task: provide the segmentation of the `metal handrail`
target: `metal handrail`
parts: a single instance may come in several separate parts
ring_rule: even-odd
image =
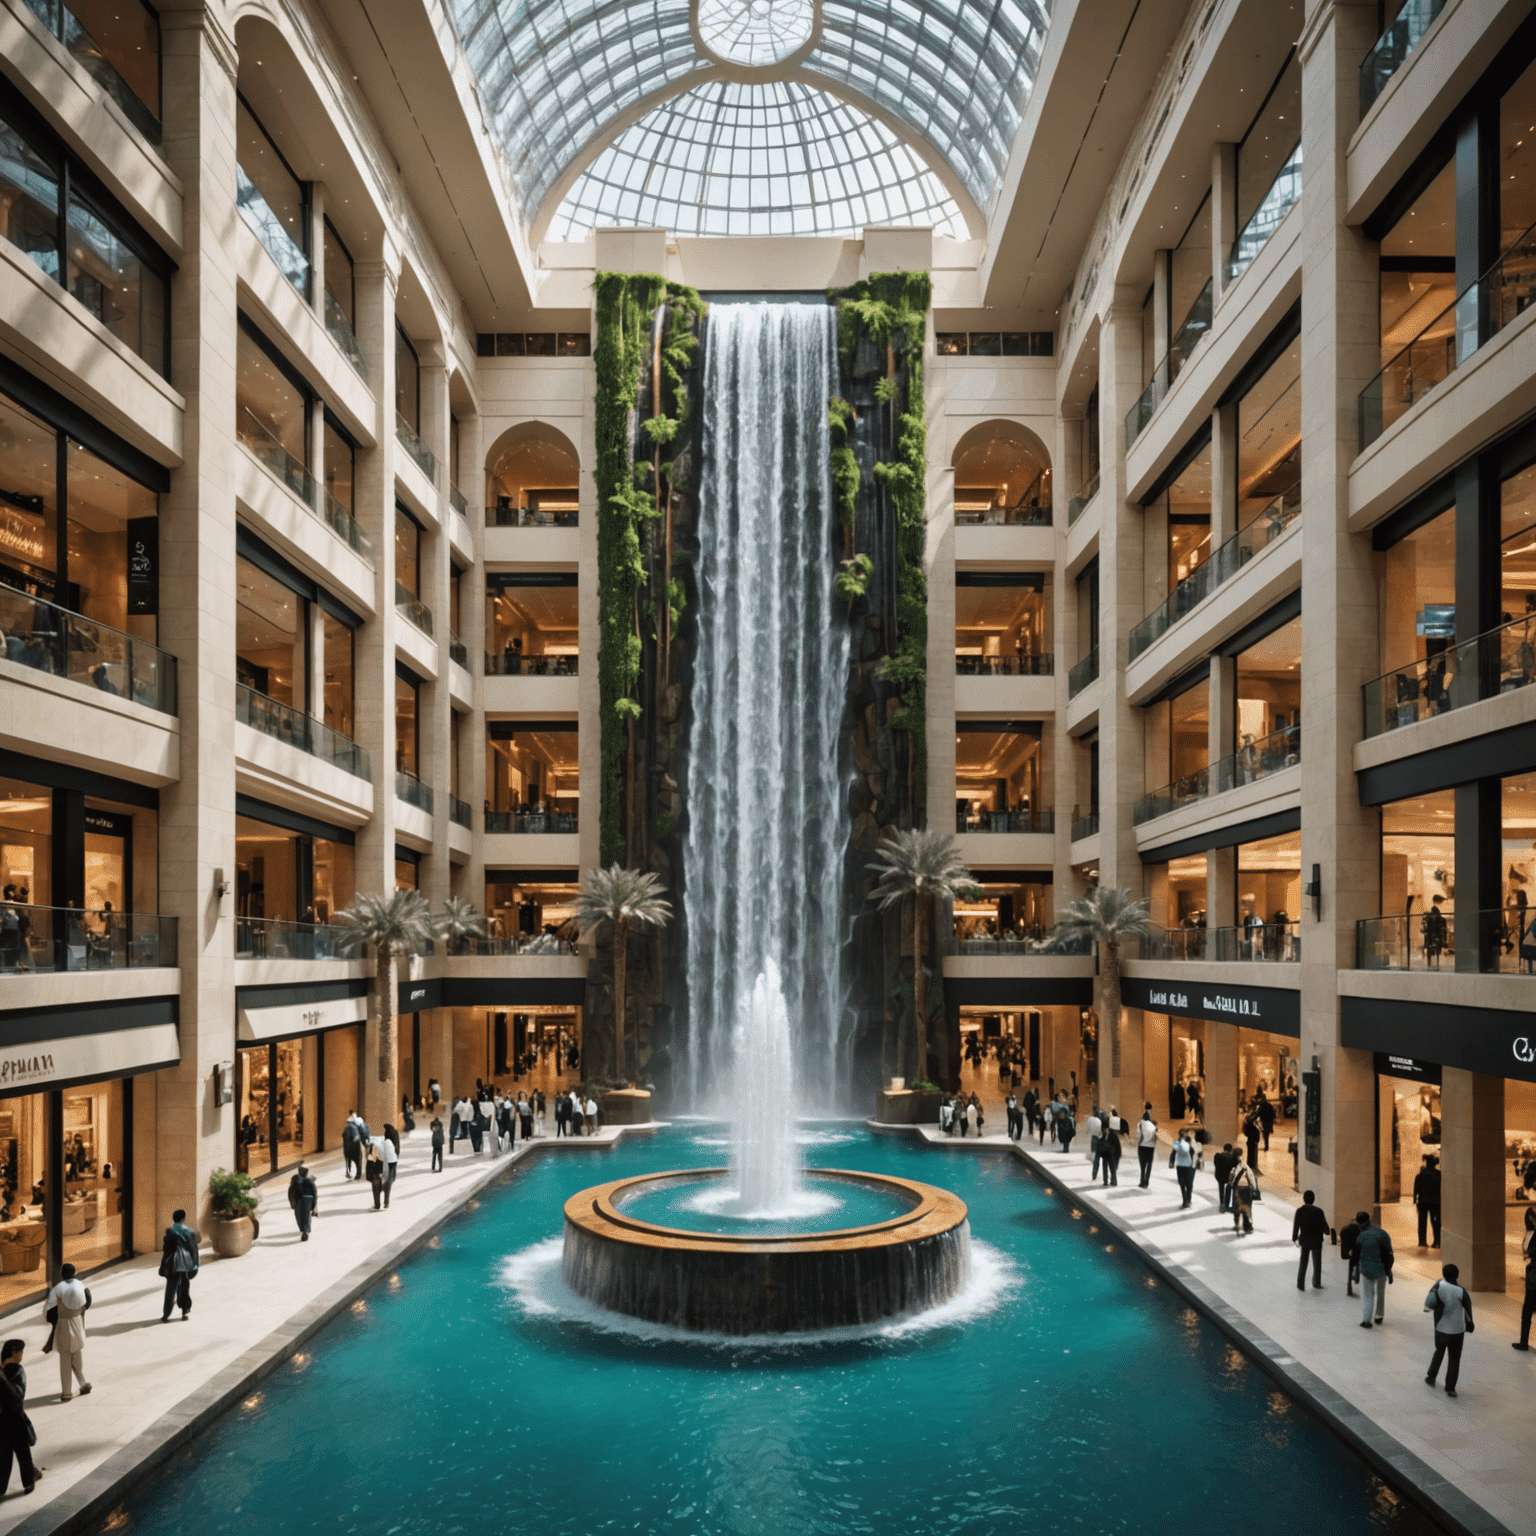
[[[435,456],[408,421],[397,410],[396,431],[397,440],[430,481],[435,483],[437,463]]]
[[[1265,196],[1234,242],[1225,267],[1225,282],[1228,287],[1235,282],[1257,257],[1300,199],[1302,190],[1302,146],[1299,140],[1280,169]]]
[[[1356,927],[1356,969],[1369,970],[1445,969],[1482,974],[1516,974],[1536,977],[1536,907],[1513,904],[1502,908],[1486,909],[1474,913],[1472,938],[1476,953],[1469,955],[1459,950],[1455,910],[1450,906],[1358,920]]]
[[[1360,116],[1364,117],[1409,56],[1417,47],[1444,7],[1445,0],[1407,0],[1396,17],[1366,55],[1360,66]]]
[[[7,901],[0,904],[0,973],[13,974],[177,967],[178,920],[173,916],[115,911],[109,907],[90,909],[46,907]]]
[[[1384,674],[1363,686],[1364,734],[1368,738],[1536,683],[1536,614],[1528,614],[1495,629],[1453,644],[1436,654]]]
[[[1239,751],[1142,797],[1133,808],[1133,825],[1139,825],[1211,796],[1270,776],[1296,764],[1300,760],[1301,728],[1296,724],[1254,741],[1246,742]]]
[[[346,736],[300,710],[264,695],[244,684],[236,683],[236,721],[365,780],[371,779],[371,763],[368,751]]]
[[[1125,417],[1125,439],[1127,449],[1134,443],[1182,371],[1199,342],[1212,327],[1214,280],[1208,279],[1170,343],[1167,351],[1154,368],[1152,377]]]
[[[433,814],[435,803],[434,790],[415,775],[397,767],[395,778],[395,793],[397,798],[423,811],[429,815]]]

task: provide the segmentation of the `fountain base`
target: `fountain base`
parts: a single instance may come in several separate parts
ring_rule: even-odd
[[[745,1235],[687,1230],[640,1221],[623,1214],[624,1200],[659,1186],[730,1177],[726,1169],[674,1171],[618,1181],[583,1190],[566,1202],[562,1274],[569,1289],[608,1310],[693,1332],[732,1335],[810,1332],[869,1324],[921,1311],[953,1298],[969,1278],[970,1242],[967,1207],[950,1192],[913,1181],[844,1170],[815,1169],[816,1178],[844,1182],[892,1196],[906,1209],[886,1221],[836,1230]]]

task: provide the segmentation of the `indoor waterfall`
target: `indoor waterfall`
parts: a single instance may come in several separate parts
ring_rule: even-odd
[[[851,830],[843,756],[849,633],[833,587],[837,531],[829,468],[828,404],[837,382],[836,312],[824,302],[712,302],[707,320],[703,363],[698,639],[690,702],[683,881],[687,945],[688,1028],[685,1079],[693,1106],[718,1108],[733,1120],[739,1108],[730,1074],[735,1026],[770,960],[780,973],[789,1021],[797,1109],[836,1107],[848,1084],[848,1028],[845,973],[844,860]]]

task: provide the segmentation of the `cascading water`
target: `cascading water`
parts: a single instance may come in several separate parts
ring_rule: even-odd
[[[735,1052],[737,1063],[732,1165],[734,1191],[740,1213],[749,1216],[794,1209],[800,1186],[800,1161],[795,1137],[794,1080],[789,1018],[776,965],[770,958],[743,1005],[736,1025]]]
[[[846,1085],[849,1026],[842,950],[847,938],[842,871],[851,828],[842,758],[849,640],[833,587],[837,523],[830,482],[827,408],[837,380],[835,314],[825,303],[711,303],[705,334],[700,498],[699,625],[688,734],[683,896],[687,938],[688,1038],[686,1084],[695,1107],[708,1098],[737,1121],[766,1069],[757,1053],[738,1058],[734,1034],[771,962],[781,976],[789,1047],[786,1079],[772,1088],[788,1121],[792,1108],[831,1106]]]

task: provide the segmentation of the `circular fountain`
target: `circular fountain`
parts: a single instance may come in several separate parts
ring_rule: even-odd
[[[737,1115],[731,1168],[673,1170],[594,1186],[573,1196],[564,1207],[563,1281],[572,1291],[604,1309],[693,1332],[733,1335],[813,1332],[880,1322],[935,1307],[959,1294],[970,1275],[970,1236],[966,1204],[947,1191],[914,1181],[835,1168],[801,1171],[795,1137],[789,1022],[777,971],[770,960],[741,1010],[736,1032]]]

